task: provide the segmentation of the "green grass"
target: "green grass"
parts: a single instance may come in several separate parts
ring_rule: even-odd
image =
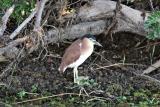
[[[6,95],[6,96],[0,99],[3,103],[3,104],[8,106],[14,104],[12,103],[20,102],[28,100],[32,100],[25,103],[20,104],[23,105],[29,105],[27,104],[34,105],[39,105],[58,106],[62,107],[75,106],[84,107],[103,106],[108,107],[117,105],[122,106],[127,106],[125,105],[136,107],[148,107],[153,106],[160,105],[160,90],[152,91],[145,89],[134,90],[133,88],[128,88],[128,92],[124,93],[119,91],[124,91],[120,86],[116,84],[111,84],[113,85],[109,86],[105,93],[107,93],[113,95],[113,99],[111,98],[113,100],[106,100],[105,97],[95,96],[94,95],[88,96],[83,92],[81,96],[78,95],[80,90],[80,88],[81,86],[77,88],[77,92],[72,94],[65,94],[65,93],[54,95],[50,92],[49,91],[45,91],[42,93],[37,93],[37,90],[40,88],[36,85],[33,85],[28,93],[25,89],[23,89],[16,93],[11,95],[9,94],[7,94],[8,93],[6,88],[3,88],[3,93],[6,89]],[[35,101],[32,99],[36,99]],[[75,91],[74,88],[73,91]]]

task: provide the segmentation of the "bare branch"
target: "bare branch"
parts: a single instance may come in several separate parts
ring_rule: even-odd
[[[153,1],[151,0],[149,0],[150,4],[150,6],[153,12],[155,10],[153,6]]]
[[[37,9],[34,9],[32,13],[30,14],[28,18],[26,18],[16,30],[10,35],[10,39],[14,39],[19,33],[22,29],[23,27],[24,29],[24,27],[35,15],[37,11]]]
[[[140,78],[145,79],[152,82],[157,83],[155,84],[160,85],[160,80],[157,79],[147,75],[142,74],[138,74],[134,72],[132,72],[135,76]]]
[[[96,35],[103,33],[106,29],[106,28],[110,26],[110,20],[114,15],[114,11],[116,6],[116,2],[108,0],[94,0],[93,3],[92,2],[90,6],[81,6],[81,7],[78,12],[79,13],[73,13],[77,15],[76,18],[79,19],[75,24],[76,25],[71,25],[63,28],[59,28],[53,27],[55,29],[53,29],[43,33],[45,33],[45,36],[41,36],[38,40],[43,39],[43,43],[45,44],[52,43],[50,42],[55,43],[59,41],[59,40],[68,39],[73,39],[78,38],[88,33],[90,33]],[[113,33],[122,32],[127,32],[134,33],[145,36],[146,32],[144,30],[144,20],[148,18],[146,17],[149,15],[146,15],[145,19],[141,16],[142,12],[139,11],[126,6],[122,4],[121,5],[122,7],[120,12],[117,13],[117,25],[115,29],[113,29]],[[30,35],[33,36],[33,40],[34,45],[37,46],[35,41],[34,40],[37,40],[37,38],[34,38],[35,37],[33,33]],[[40,25],[38,24],[33,27],[38,26]],[[37,23],[39,23],[37,18]],[[0,52],[1,50],[3,48],[0,48]],[[1,56],[1,51],[0,54]]]
[[[28,39],[28,37],[26,35],[25,37],[19,38],[9,43],[8,46],[12,46],[10,47],[16,46],[21,43],[22,43]]]
[[[15,7],[15,5],[12,5],[6,12],[4,16],[2,18],[2,25],[0,25],[1,26],[0,29],[0,38],[2,36],[6,28],[6,26],[7,22]]]
[[[45,44],[51,43],[55,43],[59,40],[68,39],[73,39],[81,37],[86,34],[88,34],[89,31],[91,35],[92,34],[97,35],[103,32],[105,28],[105,21],[103,20],[97,20],[99,21],[87,22],[81,23],[74,25],[71,26],[65,29],[58,29],[50,30],[45,34],[44,39]],[[58,35],[61,34],[61,36]]]
[[[143,74],[148,74],[160,67],[160,60],[159,60],[153,64],[143,71]]]
[[[35,25],[34,28],[35,31],[39,30],[40,28],[42,16],[42,13],[44,9],[45,3],[49,0],[40,0],[42,1],[37,0],[38,8],[37,12]]]
[[[117,17],[120,12],[121,8],[122,8],[121,5],[121,0],[118,0],[116,4],[116,8],[114,14],[112,22],[110,25],[110,27],[109,25],[104,33],[106,35],[108,35],[110,31],[113,32],[111,30],[116,26],[117,22]]]
[[[28,37],[26,36],[22,38],[19,38],[9,43],[6,47],[0,48],[0,54],[4,53],[4,52],[10,48],[14,47],[21,43],[22,43],[27,40]]]
[[[21,38],[19,38],[9,43],[6,47],[0,48],[0,59],[3,59],[1,58],[5,59],[5,57],[10,58],[15,58],[15,55],[16,57],[19,51],[19,49],[14,46],[16,46],[26,41],[28,38],[26,35],[25,37]],[[3,62],[3,60],[0,60],[0,62]]]

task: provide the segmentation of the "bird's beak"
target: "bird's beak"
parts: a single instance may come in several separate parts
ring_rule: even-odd
[[[95,45],[102,47],[103,47],[99,42],[95,41]]]

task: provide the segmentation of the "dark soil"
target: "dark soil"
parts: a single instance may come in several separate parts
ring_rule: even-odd
[[[149,41],[142,37],[131,34],[119,34],[113,35],[113,41],[109,36],[104,40],[98,39],[98,41],[102,43],[103,48],[95,47],[95,51],[89,59],[83,64],[79,68],[79,76],[88,76],[98,84],[89,86],[84,86],[85,90],[92,95],[99,97],[108,98],[113,102],[117,102],[117,98],[120,96],[133,96],[134,98],[133,92],[140,90],[145,90],[150,91],[151,95],[159,93],[160,85],[157,84],[149,80],[136,76],[134,73],[139,74],[153,62],[159,59],[159,44],[157,45],[152,45],[156,42]],[[62,43],[58,44],[51,44],[47,47],[48,51],[47,56],[45,56],[46,51],[43,51],[43,54],[38,58],[41,51],[33,53],[23,60],[16,64],[17,65],[15,69],[12,69],[12,74],[4,78],[3,79],[3,83],[10,84],[9,87],[1,86],[0,91],[1,91],[0,95],[0,99],[6,102],[6,100],[12,103],[16,102],[48,95],[64,93],[79,93],[83,86],[78,86],[73,83],[73,74],[72,69],[68,69],[64,75],[60,74],[57,69],[60,63],[60,58],[63,54],[65,49],[71,44],[69,43]],[[39,94],[38,96],[32,95],[28,95],[21,99],[16,95],[23,90],[27,92],[33,92],[32,86],[36,86],[36,90],[35,92]],[[160,74],[158,70],[149,75],[159,80],[160,80]],[[116,63],[124,63],[124,66],[120,65],[121,66],[115,66],[105,67]],[[78,99],[79,102],[83,102],[90,98],[83,97],[85,98]],[[68,95],[60,98],[64,101],[71,97]],[[8,63],[6,64],[1,64],[1,73],[4,68]],[[38,103],[39,104],[47,104],[43,102],[50,102],[50,100],[46,101]],[[132,99],[136,104],[138,101],[138,99]],[[73,106],[79,104],[74,102]],[[104,35],[99,35],[98,38],[102,38],[100,37]],[[154,46],[155,46],[155,52],[153,52]],[[32,102],[33,104],[36,102]]]

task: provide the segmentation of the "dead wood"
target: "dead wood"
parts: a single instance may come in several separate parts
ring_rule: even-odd
[[[153,64],[143,71],[143,74],[148,74],[160,67],[160,60],[159,60]]]
[[[34,11],[30,14],[28,18],[25,18],[27,19],[22,22],[24,23],[21,23],[19,27],[10,35],[10,39],[14,39],[24,27],[24,25],[25,27],[27,23],[33,18],[37,11],[35,8]]]
[[[0,62],[6,61],[7,59],[11,59],[16,57],[20,51],[21,50],[16,47],[16,46],[26,41],[28,38],[26,35],[25,37],[21,38],[18,39],[13,41],[8,44],[6,44],[8,45],[2,48],[0,48]]]
[[[37,31],[41,30],[40,25],[41,27],[42,14],[42,13],[44,9],[45,3],[49,0],[44,0],[40,1],[37,1],[37,10],[38,8],[36,18],[34,29],[36,31]]]
[[[35,33],[31,33],[33,34],[20,38],[19,38],[15,40],[14,40],[6,45],[5,47],[0,48],[0,62],[8,61],[6,60],[9,59],[15,58],[20,51],[21,50],[16,47],[16,46],[27,41],[29,37],[35,37]],[[37,32],[39,35],[38,31],[39,32],[41,20],[42,12],[44,8],[45,3],[49,0],[43,0],[41,1],[37,1],[37,4],[39,4],[33,11],[26,20],[23,21],[21,25],[20,23],[20,26],[10,35],[10,39],[14,39],[24,27],[24,25],[25,27],[28,23],[35,15],[37,13],[36,21],[34,29],[34,32]],[[22,54],[21,52],[22,56],[26,55],[22,52]],[[27,42],[26,44],[25,44],[27,48],[28,46]],[[29,46],[31,44],[30,42]]]
[[[67,27],[59,28],[55,28],[41,34],[44,34],[44,36],[42,36],[44,44],[55,43],[64,39],[72,39],[80,37],[88,33],[96,35],[100,34],[105,32],[112,22],[112,17],[113,17],[115,13],[114,12],[116,8],[116,2],[108,0],[94,0],[94,1],[89,4],[91,5],[87,5],[81,6],[79,10],[77,10],[77,12],[71,15],[68,16],[70,17],[64,16],[61,17],[66,21],[69,19],[71,19],[74,21],[74,25],[68,25]],[[116,16],[117,22],[115,26],[112,30],[112,33],[123,32],[128,32],[137,34],[145,36],[146,32],[145,32],[143,24],[146,19],[148,15],[147,13],[146,17],[142,17],[142,12],[136,10],[124,5],[121,5],[122,9],[121,7],[120,13],[119,11]],[[13,45],[12,46],[8,44],[8,46],[1,48],[0,49],[0,56],[5,56],[7,55],[7,57],[12,58],[14,58],[8,55],[12,53],[12,52],[17,53],[19,49],[17,48]],[[40,26],[40,20],[39,22],[37,18],[37,25]],[[11,52],[8,50],[13,49],[15,48],[16,49]],[[11,35],[10,37],[12,38],[16,37]],[[41,16],[41,15],[42,14],[38,15]]]
[[[2,18],[2,26],[0,23],[0,37],[3,36],[4,30],[5,32],[7,22],[14,9],[15,5],[12,6],[7,10],[5,14]]]
[[[57,42],[58,39],[56,38],[65,39],[73,39],[81,36],[88,33],[94,34],[96,35],[105,32],[105,29],[110,26],[110,17],[111,19],[114,15],[114,11],[116,8],[116,2],[108,0],[96,0],[90,5],[92,6],[82,6],[79,11],[77,15],[76,20],[80,20],[81,22],[74,25],[68,26],[68,28],[64,29],[65,28],[58,29],[58,31],[54,29],[47,32],[46,36],[48,36],[44,38],[48,38],[49,37],[50,42]],[[122,7],[120,12],[118,13],[117,18],[117,24],[115,28],[114,28],[112,32],[114,33],[121,32],[127,32],[134,33],[136,34],[145,36],[146,34],[145,30],[143,25],[145,20],[147,17],[145,17],[145,18],[141,16],[142,12],[139,11],[131,8],[124,5],[121,5]],[[148,16],[148,15],[149,14],[145,15]]]

